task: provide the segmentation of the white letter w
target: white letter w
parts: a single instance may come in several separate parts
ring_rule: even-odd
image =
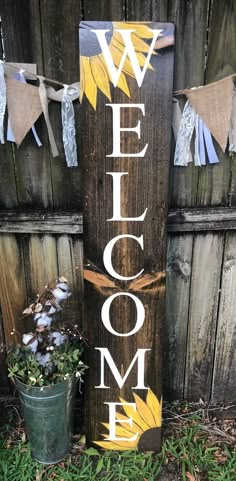
[[[95,30],[90,30],[96,34],[96,35],[105,59],[114,87],[117,86],[122,69],[127,56],[129,57],[139,88],[141,86],[148,66],[157,38],[162,30],[149,29],[153,32],[153,37],[143,69],[141,70],[138,60],[131,38],[131,33],[137,31],[133,29],[129,30],[117,29],[116,31],[122,36],[125,46],[123,54],[121,59],[120,64],[118,69],[115,67],[111,53],[105,37],[106,32],[109,32],[109,30]]]

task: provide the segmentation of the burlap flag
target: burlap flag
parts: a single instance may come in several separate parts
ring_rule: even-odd
[[[7,101],[8,113],[17,146],[21,144],[28,131],[30,130],[38,118],[42,113],[42,107],[39,95],[38,87],[33,86],[29,84],[25,84],[13,79],[6,77],[7,95]]]
[[[230,123],[230,119],[232,108],[233,86],[233,80],[231,76],[221,80],[195,89],[185,90],[185,93],[197,113],[206,125],[224,152],[226,149]]]

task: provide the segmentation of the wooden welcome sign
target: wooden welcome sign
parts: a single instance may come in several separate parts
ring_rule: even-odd
[[[85,323],[89,340],[89,373],[87,382],[87,437],[89,442],[106,449],[118,450],[135,449],[157,451],[160,446],[162,391],[162,355],[164,316],[166,227],[171,126],[174,26],[169,23],[82,22],[80,26],[80,42],[83,186],[85,277]]]

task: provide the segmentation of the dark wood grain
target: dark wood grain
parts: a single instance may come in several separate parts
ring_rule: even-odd
[[[126,13],[125,19],[128,21],[157,21],[162,22],[167,20],[168,1],[162,0],[158,1],[152,0],[145,2],[142,0],[127,0],[125,3],[125,15]]]
[[[153,64],[158,73],[151,72],[146,74],[142,87],[138,89],[135,81],[129,81],[133,103],[145,103],[145,121],[141,116],[141,140],[137,143],[137,137],[127,134],[122,140],[123,151],[133,152],[141,150],[147,141],[149,144],[145,158],[110,158],[105,156],[112,151],[112,124],[111,109],[105,108],[105,99],[101,93],[98,94],[98,104],[95,113],[85,98],[82,105],[83,123],[82,140],[84,207],[84,241],[85,263],[92,262],[99,269],[105,272],[103,261],[103,251],[108,241],[118,235],[128,233],[138,236],[144,233],[144,254],[135,242],[128,240],[119,242],[119,246],[114,249],[113,263],[116,270],[123,275],[131,275],[144,266],[145,273],[165,271],[167,198],[168,188],[171,101],[173,54],[171,50],[167,50],[164,54],[153,59]],[[87,433],[89,442],[98,438],[101,431],[100,422],[107,420],[107,413],[103,403],[109,400],[117,401],[120,395],[128,401],[132,401],[131,386],[135,385],[137,373],[136,367],[131,372],[124,388],[120,390],[110,371],[106,369],[106,382],[110,385],[109,393],[105,390],[93,389],[99,382],[99,357],[95,347],[108,347],[118,367],[122,372],[126,371],[138,348],[151,348],[151,355],[147,355],[146,366],[147,381],[159,398],[162,392],[161,376],[164,306],[164,297],[160,294],[140,292],[139,297],[146,309],[146,320],[139,332],[133,337],[118,338],[109,333],[101,324],[101,308],[109,293],[102,293],[92,284],[85,282],[85,321],[89,330],[89,365],[97,367],[89,370],[87,382],[87,390],[89,401],[87,408]],[[144,222],[106,222],[112,215],[112,179],[105,172],[130,172],[122,184],[122,203],[123,215],[130,216],[140,215],[148,206],[148,214]],[[133,329],[135,312],[133,303],[121,298],[112,309],[113,326],[120,332],[128,332]],[[122,125],[136,125],[137,117],[122,113]],[[113,94],[114,103],[130,101],[117,89]],[[155,117],[155,123],[161,128],[155,129],[153,123]],[[127,289],[127,283],[123,281],[123,287]],[[97,131],[92,127],[97,124]]]
[[[82,8],[83,20],[98,20],[102,21],[111,20],[124,20],[124,14],[125,4],[124,0],[104,0],[101,2],[97,0],[82,0],[81,5],[82,3]]]

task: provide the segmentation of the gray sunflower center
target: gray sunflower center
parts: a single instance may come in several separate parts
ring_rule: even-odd
[[[107,43],[109,44],[111,40],[113,32],[113,27],[112,22],[82,22],[80,28],[80,55],[88,57],[94,56],[100,54],[102,51],[95,32],[91,32],[92,29],[97,30],[101,29],[104,30],[109,30],[105,35]]]

